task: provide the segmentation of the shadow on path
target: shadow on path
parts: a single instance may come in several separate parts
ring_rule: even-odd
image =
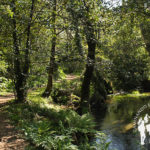
[[[7,112],[6,113],[3,109],[2,110],[3,106],[8,105],[9,101],[15,97],[12,95],[8,95],[6,96],[0,96],[0,150],[24,150],[27,145],[27,142],[26,142],[22,139],[19,137],[19,133],[15,130],[14,126],[10,125],[10,121],[8,117]]]

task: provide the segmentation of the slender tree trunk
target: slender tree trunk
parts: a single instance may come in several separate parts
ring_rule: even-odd
[[[74,25],[75,31],[75,41],[76,47],[78,51],[80,56],[84,59],[83,51],[82,47],[81,38],[79,31],[79,21],[78,17],[77,17],[75,12],[73,11],[69,12],[71,13],[73,19],[72,24]]]
[[[34,10],[34,8],[35,0],[32,0],[31,8],[30,11],[30,15],[28,24],[27,29],[27,38],[26,42],[25,57],[25,62],[24,66],[23,71],[24,78],[23,79],[24,90],[25,98],[27,95],[27,90],[26,83],[28,76],[30,65],[30,58],[29,57],[30,47],[31,49],[30,44],[30,40],[31,26],[33,16]]]
[[[17,32],[17,29],[16,24],[17,26],[16,19],[16,9],[15,0],[12,1],[12,5],[13,19],[12,18],[13,26],[13,38],[14,54],[14,78],[16,94],[17,102],[21,102],[25,100],[26,96],[26,91],[25,89],[27,76],[29,68],[29,42],[30,30],[31,24],[33,13],[34,0],[32,0],[32,4],[30,14],[30,18],[27,29],[27,39],[26,46],[25,59],[25,63],[24,68],[21,68],[21,57],[19,48]]]
[[[82,114],[88,111],[89,111],[90,106],[89,105],[89,99],[90,89],[90,85],[93,73],[95,60],[95,55],[96,43],[96,39],[94,33],[94,27],[93,27],[91,22],[89,21],[87,21],[86,24],[86,36],[88,47],[88,51],[87,60],[86,69],[84,75],[84,77],[81,89],[81,106],[79,110],[79,113]]]
[[[56,0],[54,0],[53,9],[52,19],[53,31],[52,45],[51,50],[50,63],[49,65],[48,78],[47,86],[43,94],[42,93],[42,97],[49,97],[51,93],[53,86],[53,76],[54,72],[55,58],[56,41],[56,29],[55,25],[56,21]]]
[[[81,41],[81,39],[78,26],[78,20],[76,23],[75,29],[76,27],[75,32],[75,36],[76,46],[78,50],[80,56],[84,59],[83,51]]]

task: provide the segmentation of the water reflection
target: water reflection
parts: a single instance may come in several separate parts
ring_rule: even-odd
[[[110,145],[109,150],[115,149],[118,150],[143,150],[144,147],[146,150],[150,150],[150,107],[148,107],[141,112],[137,119],[137,126],[136,130],[132,129],[135,127],[133,125],[135,116],[140,109],[142,107],[145,105],[149,106],[148,105],[150,98],[150,97],[146,97],[148,98],[139,98],[134,100],[126,98],[126,99],[116,102],[112,102],[109,104],[107,112],[106,111],[105,117],[101,118],[102,117],[96,116],[96,117],[99,123],[100,129],[101,131],[105,132],[108,137],[108,141],[111,140],[112,142]]]

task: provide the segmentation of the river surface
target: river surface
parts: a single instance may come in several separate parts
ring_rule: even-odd
[[[113,101],[115,100],[109,100],[108,108],[107,111],[103,117],[97,116],[97,121],[100,128],[99,129],[107,135],[107,142],[111,141],[111,142],[108,149],[111,150],[150,150],[150,96],[143,96],[139,95],[139,97],[135,96],[121,98],[121,100]],[[97,142],[100,142],[99,138],[98,140],[97,138]],[[96,149],[99,150],[99,148]]]

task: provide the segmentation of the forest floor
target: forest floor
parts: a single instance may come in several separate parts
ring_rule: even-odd
[[[24,139],[20,138],[19,134],[16,130],[14,126],[12,126],[9,119],[8,114],[3,108],[5,106],[9,105],[9,101],[15,97],[11,94],[12,95],[0,96],[0,150],[24,150],[27,145],[27,143]]]
[[[11,123],[10,119],[9,118],[8,113],[5,108],[11,104],[9,103],[13,98],[14,100],[14,95],[10,93],[5,92],[0,94],[0,150],[24,150],[25,148],[28,144],[25,140],[21,138],[19,133]],[[78,78],[78,76],[72,75],[68,75],[64,78],[67,80],[73,80],[77,78]]]

